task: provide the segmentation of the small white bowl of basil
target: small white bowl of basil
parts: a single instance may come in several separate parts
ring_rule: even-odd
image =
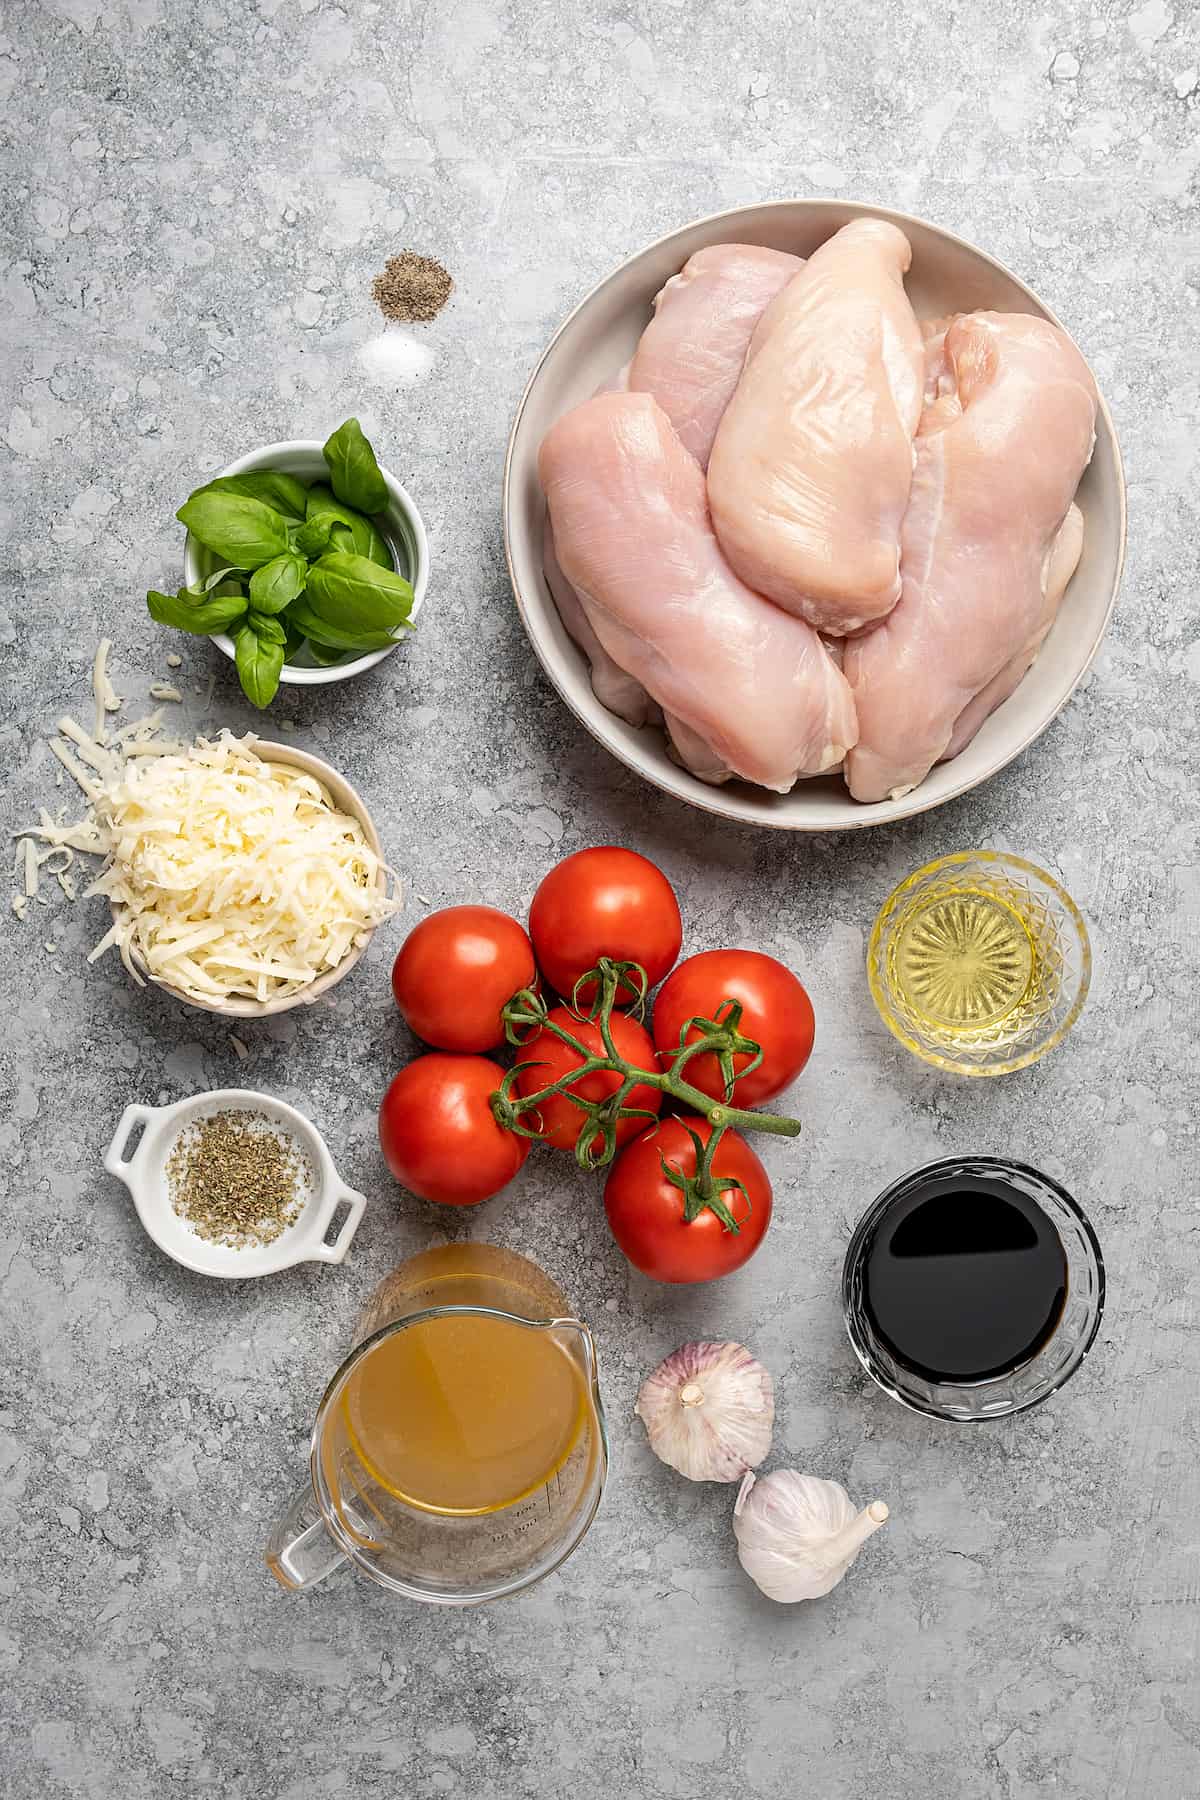
[[[245,695],[259,708],[269,705],[280,685],[317,685],[345,680],[375,666],[404,638],[422,603],[428,579],[428,543],[421,515],[403,485],[380,466],[356,419],[348,419],[326,442],[295,440],[268,445],[237,460],[192,493],[176,515],[187,528],[183,586],[175,596],[153,592],[146,597],[150,615],[160,623],[211,638],[235,662]]]

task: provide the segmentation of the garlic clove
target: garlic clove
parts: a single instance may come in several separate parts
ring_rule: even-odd
[[[635,1409],[645,1424],[650,1445],[657,1456],[689,1479],[733,1482],[762,1461],[770,1447],[774,1421],[774,1386],[769,1372],[740,1344],[729,1342],[686,1344],[670,1356],[642,1383]]]
[[[840,1582],[865,1542],[889,1518],[889,1508],[878,1500],[857,1511],[842,1485],[790,1470],[777,1470],[758,1481],[752,1472],[745,1476],[735,1504],[733,1527],[742,1566],[766,1596],[784,1604],[824,1595]]]

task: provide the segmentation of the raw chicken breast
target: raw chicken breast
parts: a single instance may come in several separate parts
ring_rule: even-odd
[[[598,700],[609,710],[636,728],[661,721],[661,711],[638,681],[626,673],[606,652],[592,629],[581,601],[562,571],[556,553],[552,525],[547,517],[544,533],[543,570],[547,584],[565,629],[590,663],[592,688]]]
[[[636,728],[662,722],[661,710],[636,680],[619,667],[605,651],[592,630],[581,602],[561,569],[555,548],[552,524],[547,515],[543,538],[543,571],[547,586],[566,631],[589,661],[592,690],[601,704]],[[611,378],[596,389],[597,394],[627,391],[630,365],[626,364]]]
[[[751,338],[766,307],[804,265],[800,257],[755,245],[719,244],[698,251],[655,297],[653,318],[644,331],[629,369],[628,389],[650,393],[662,407],[685,448],[706,468],[718,425],[740,377]]]
[[[949,744],[940,760],[950,760],[969,744],[986,719],[1012,694],[1032,665],[1051,626],[1062,598],[1078,564],[1083,545],[1084,518],[1074,503],[1069,509],[1051,553],[1046,588],[1046,603],[1040,625],[1006,666],[964,709],[957,719]]]
[[[630,363],[596,392],[646,391],[657,399],[687,448],[705,468],[716,429],[742,370],[751,336],[767,304],[803,265],[797,256],[755,246],[717,245],[698,252],[656,295],[653,316]],[[546,524],[543,572],[565,628],[590,662],[593,691],[602,704],[635,727],[661,722],[661,710],[640,685],[605,652],[588,623],[586,613],[558,564],[551,525]],[[711,751],[695,749],[694,737],[677,720],[672,738],[682,760],[704,779],[728,779],[728,771],[711,774]]]
[[[665,714],[663,721],[668,741],[668,751],[679,764],[710,785],[722,785],[734,777],[734,773],[709,743],[682,720],[673,715]]]
[[[560,562],[603,649],[712,752],[711,778],[726,770],[781,793],[800,776],[834,767],[857,736],[848,686],[813,630],[748,588],[729,570],[711,529],[703,476],[653,397],[632,393],[598,396],[572,410],[551,429],[541,447],[539,464]]]
[[[861,737],[845,763],[850,792],[862,802],[901,796],[917,786],[940,757],[957,753],[1024,675],[1045,636],[1081,552],[1083,521],[1072,499],[1093,447],[1097,392],[1084,360],[1065,334],[1044,320],[1014,314],[972,314],[958,318],[928,341],[929,378],[911,497],[902,532],[903,596],[893,613],[868,633],[847,643],[844,668],[856,699]]]
[[[824,632],[843,636],[888,613],[900,596],[899,537],[913,471],[912,441],[920,418],[924,361],[921,333],[903,287],[912,252],[905,234],[886,221],[860,218],[825,242],[766,310],[752,338],[744,372],[717,431],[709,466],[709,493],[715,530],[729,562],[744,581]]]

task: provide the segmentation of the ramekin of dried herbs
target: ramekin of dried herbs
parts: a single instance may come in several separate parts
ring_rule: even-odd
[[[235,663],[243,690],[257,708],[268,706],[281,685],[316,685],[345,680],[378,664],[411,629],[425,594],[429,570],[428,542],[419,510],[401,483],[379,464],[357,418],[349,418],[325,442],[302,440],[274,443],[241,458],[192,492],[176,515],[187,528],[183,586],[174,594],[150,591],[147,608],[157,623],[212,638]]]
[[[227,1279],[251,1278],[307,1261],[342,1262],[366,1205],[365,1197],[342,1182],[320,1133],[303,1115],[277,1098],[248,1090],[223,1090],[191,1097],[166,1107],[127,1106],[103,1160],[105,1169],[127,1185],[142,1225],[163,1252],[193,1271]],[[141,1137],[128,1149],[140,1126]]]

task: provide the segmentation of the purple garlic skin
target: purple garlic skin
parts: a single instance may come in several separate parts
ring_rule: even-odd
[[[741,1344],[728,1341],[716,1343],[689,1342],[671,1355],[642,1383],[635,1409],[645,1424],[651,1447],[659,1458],[689,1479],[733,1482],[761,1463],[770,1448],[774,1422],[774,1383],[769,1373]]]

